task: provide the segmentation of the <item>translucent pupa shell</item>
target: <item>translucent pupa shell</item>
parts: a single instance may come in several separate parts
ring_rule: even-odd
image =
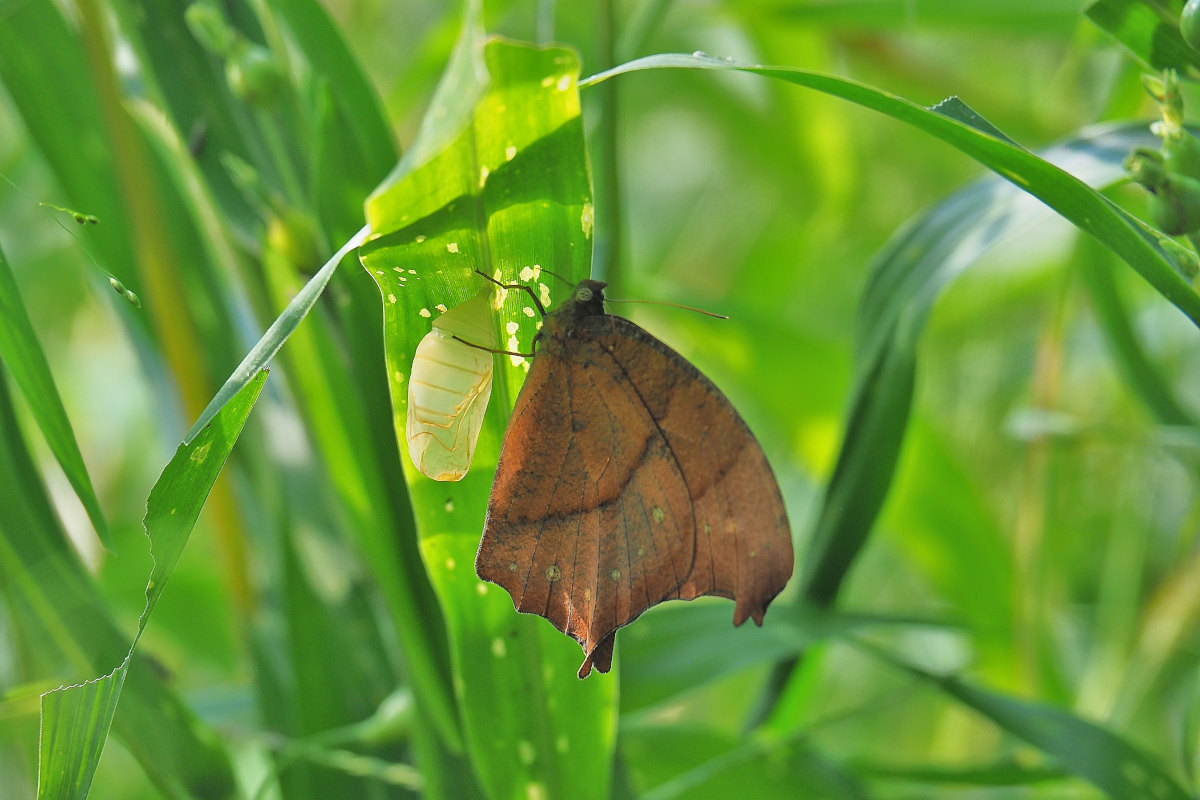
[[[493,354],[452,338],[457,336],[468,342],[490,348],[497,347],[490,292],[484,291],[435,318],[431,331],[420,342],[415,353],[409,382],[406,433],[410,456],[417,469],[429,478],[440,481],[458,481],[466,474],[472,459],[492,387],[493,373]]]

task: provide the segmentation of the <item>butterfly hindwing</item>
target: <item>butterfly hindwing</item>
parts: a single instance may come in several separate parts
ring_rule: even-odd
[[[721,391],[686,359],[631,321],[615,316],[595,316],[578,323],[576,335],[592,338],[611,353],[646,406],[683,473],[692,503],[696,527],[696,554],[690,574],[670,597],[688,600],[704,595],[717,595],[736,600],[734,623],[739,625],[750,616],[760,625],[767,605],[782,589],[792,573],[793,557],[790,532],[783,500],[763,451],[751,431]]]

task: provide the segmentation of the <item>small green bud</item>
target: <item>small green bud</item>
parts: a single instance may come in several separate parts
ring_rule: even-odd
[[[1165,167],[1169,173],[1200,179],[1200,140],[1185,129],[1180,127],[1175,134],[1164,137],[1162,147]]]
[[[1131,180],[1153,191],[1162,186],[1167,180],[1166,168],[1162,154],[1155,150],[1140,146],[1134,148],[1124,161],[1123,165]]]
[[[1160,186],[1154,190],[1149,202],[1151,222],[1162,231],[1170,235],[1179,235],[1200,230],[1200,181],[1184,176],[1172,175]]]
[[[215,55],[226,57],[231,53],[237,41],[237,33],[229,24],[220,6],[210,0],[200,0],[188,6],[185,12],[185,21],[192,34],[204,48]]]
[[[122,282],[115,277],[110,277],[109,282],[112,288],[119,294],[123,294],[127,291]]]
[[[1200,50],[1200,0],[1188,0],[1181,13],[1180,22],[1180,32],[1185,42],[1193,49]]]
[[[270,106],[278,98],[284,79],[281,69],[271,52],[262,46],[247,42],[241,42],[235,49],[234,53],[226,64],[226,77],[228,84],[235,95],[248,104],[261,107]]]

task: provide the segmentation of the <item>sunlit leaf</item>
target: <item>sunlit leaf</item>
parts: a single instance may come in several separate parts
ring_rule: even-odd
[[[605,797],[613,742],[614,690],[611,676],[580,682],[574,675],[581,657],[577,645],[540,619],[517,614],[507,593],[476,578],[473,565],[501,437],[527,365],[520,357],[497,356],[492,398],[470,472],[458,483],[434,482],[420,474],[408,459],[406,434],[407,383],[411,360],[434,315],[455,306],[488,285],[476,270],[507,283],[523,283],[552,304],[590,271],[591,197],[577,87],[578,59],[569,49],[539,48],[497,40],[484,42],[468,27],[438,90],[417,141],[367,206],[372,235],[360,250],[364,266],[380,286],[396,437],[402,449],[425,562],[448,618],[465,728],[481,779],[494,797],[560,796]],[[528,294],[510,290],[495,317],[502,349],[529,353],[539,320]]]

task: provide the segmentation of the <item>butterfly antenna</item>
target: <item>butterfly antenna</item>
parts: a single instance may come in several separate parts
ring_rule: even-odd
[[[615,299],[606,297],[605,301],[611,303],[639,303],[666,306],[690,311],[714,318],[728,320],[729,316],[720,314],[695,307],[682,304],[664,301],[660,301],[640,299]]]
[[[548,269],[539,267],[540,273],[548,274],[564,283],[570,288],[574,288],[575,283]]]
[[[485,279],[506,290],[522,290],[528,293],[530,297],[538,309],[542,317],[546,316],[545,308],[540,299],[530,286],[523,284],[507,284],[488,274],[476,269],[475,272]]]

